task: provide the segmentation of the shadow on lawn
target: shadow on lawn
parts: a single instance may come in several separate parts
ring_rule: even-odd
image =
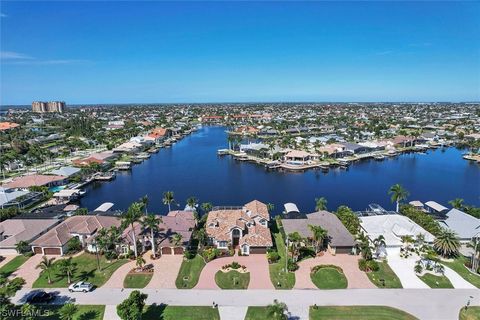
[[[154,304],[146,306],[146,309],[143,314],[142,319],[147,320],[154,320],[152,319],[159,320],[163,320],[163,313],[167,306],[166,304]]]

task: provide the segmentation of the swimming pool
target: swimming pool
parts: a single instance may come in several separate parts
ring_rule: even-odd
[[[48,189],[52,192],[55,193],[61,190],[65,189],[65,186],[55,186]]]

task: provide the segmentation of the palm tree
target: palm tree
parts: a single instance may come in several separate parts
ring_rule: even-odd
[[[78,308],[75,304],[71,303],[67,303],[63,305],[59,311],[60,319],[63,320],[73,320],[74,318],[74,316],[78,310]]]
[[[363,259],[367,260],[371,260],[373,257],[372,250],[368,237],[363,234],[364,233],[359,233],[357,236],[358,247],[361,253]]]
[[[375,246],[375,251],[377,252],[379,248],[387,246],[386,245],[385,239],[383,235],[379,235],[378,237],[373,240],[374,248]]]
[[[404,200],[408,197],[409,193],[399,184],[394,184],[389,190],[388,194],[390,194],[392,203],[396,201],[396,211],[399,212],[399,210],[400,202]]]
[[[452,207],[457,209],[462,210],[464,206],[463,204],[464,200],[464,199],[459,198],[455,198],[455,199],[448,202]]]
[[[137,245],[135,233],[134,224],[139,221],[142,216],[142,204],[137,202],[133,202],[130,206],[126,212],[122,215],[122,225],[125,230],[129,225],[131,228],[131,234],[133,242],[134,250],[135,257],[139,256],[138,255],[137,249]]]
[[[38,311],[36,306],[29,303],[26,303],[21,306],[21,310],[22,318],[24,320],[35,320],[37,312]]]
[[[284,320],[288,319],[286,313],[288,309],[285,303],[279,302],[279,301],[275,299],[273,303],[267,306],[267,314],[270,319],[277,320]]]
[[[140,199],[140,204],[141,202],[143,206],[145,211],[145,215],[149,214],[147,213],[147,209],[149,201],[148,195],[146,195],[141,198]]]
[[[146,262],[144,258],[142,256],[138,256],[136,259],[136,264],[139,268],[143,268],[143,266],[144,266]]]
[[[198,199],[193,196],[187,199],[187,206],[194,210],[195,211],[196,211],[196,207],[198,203]]]
[[[327,210],[327,201],[325,197],[319,197],[321,198],[316,198],[315,201],[316,204],[315,209],[316,211]]]
[[[170,213],[171,209],[171,205],[174,201],[174,193],[171,191],[165,191],[163,195],[163,203],[166,205],[168,205],[169,211]]]
[[[295,262],[298,255],[298,248],[300,244],[301,241],[303,240],[301,236],[298,232],[292,232],[294,233],[290,233],[287,237],[288,244],[289,244],[288,248],[292,255],[292,258]]]
[[[152,246],[153,257],[156,258],[155,237],[155,233],[159,231],[159,226],[158,226],[162,221],[162,219],[154,215],[148,215],[143,219],[142,224],[143,228],[145,229],[149,229],[150,231],[151,240]]]
[[[16,251],[20,254],[26,253],[30,248],[29,243],[26,241],[22,240],[15,244]]]
[[[267,209],[271,214],[275,208],[274,204],[270,203],[268,203],[267,205]]]
[[[72,257],[67,258],[69,259],[64,259],[60,260],[57,264],[57,266],[60,272],[61,272],[67,276],[67,281],[69,285],[71,282],[71,278],[73,274],[76,269],[76,264],[72,262]]]
[[[460,244],[458,239],[456,235],[452,230],[442,229],[435,239],[433,244],[434,248],[438,253],[444,257],[454,257],[458,255]]]
[[[475,272],[480,266],[480,235],[477,234],[477,236],[473,237],[471,241],[466,246],[473,249],[473,251],[471,259],[471,271]]]
[[[179,246],[182,242],[182,240],[183,236],[181,234],[175,233],[172,238],[172,243],[173,241],[174,246]]]
[[[53,260],[54,262],[55,258],[50,258],[50,259],[43,255],[42,260],[36,267],[38,269],[40,269],[46,273],[49,285],[50,283],[51,285],[51,272],[53,268]]]
[[[323,247],[323,244],[325,240],[328,236],[327,231],[320,226],[310,225],[308,225],[309,228],[313,235],[313,239],[315,242],[315,253],[317,254],[320,246]]]
[[[202,203],[201,207],[203,212],[205,213],[203,214],[207,214],[212,210],[213,206],[212,203],[208,202],[204,203]]]

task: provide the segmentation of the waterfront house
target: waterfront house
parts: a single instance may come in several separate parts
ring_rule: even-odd
[[[242,254],[247,255],[252,254],[265,253],[267,249],[273,245],[270,231],[268,225],[270,218],[267,205],[259,201],[254,200],[241,207],[215,207],[208,215],[206,223],[206,230],[209,244],[221,249],[226,250],[230,248],[239,248]]]
[[[66,178],[64,176],[52,175],[33,174],[31,175],[27,175],[15,178],[2,186],[7,189],[18,188],[27,189],[33,186],[45,186],[50,187],[62,185],[66,182]]]
[[[28,243],[36,239],[43,234],[59,223],[60,221],[56,219],[9,219],[0,223],[0,255],[9,255],[18,254],[15,245],[21,241],[25,241]]]
[[[155,233],[155,245],[156,251],[163,255],[179,255],[184,253],[190,243],[193,231],[196,225],[196,222],[193,211],[171,211],[165,216],[157,216],[161,221],[158,225],[158,232]],[[139,222],[134,224],[134,229],[136,240],[142,244],[144,250],[152,248],[152,244],[151,233],[149,229],[144,229]],[[133,249],[132,227],[130,226],[125,229],[122,236],[124,241],[122,248],[123,254]],[[174,240],[176,234],[181,235],[181,242],[176,244]]]
[[[433,243],[434,239],[435,239],[433,235],[407,217],[399,214],[383,214],[379,215],[363,216],[359,217],[360,221],[361,230],[369,239],[372,242],[381,235],[385,238],[386,248],[386,254],[397,254],[400,252],[400,248],[403,246],[402,237],[407,236],[415,237],[421,234],[425,237],[425,243]]]
[[[50,171],[49,174],[61,176],[63,176],[67,178],[70,178],[77,175],[81,172],[81,169],[69,166],[64,166],[57,169]]]
[[[400,147],[402,148],[411,147],[415,145],[415,137],[399,135],[399,136],[394,137],[392,141],[395,147]]]
[[[0,187],[0,208],[4,208],[13,207],[22,208],[29,205],[34,203],[42,199],[43,195],[41,192],[31,192],[27,189],[17,188],[8,188]]]
[[[98,231],[103,228],[109,228],[112,226],[120,227],[121,221],[118,217],[106,216],[78,215],[80,216],[73,216],[68,218],[38,238],[31,242],[32,250],[34,253],[46,255],[62,255],[66,253],[68,241],[74,237],[78,237],[81,243],[83,248],[90,252],[95,252],[96,250],[94,240]]]
[[[154,128],[148,135],[148,137],[153,138],[155,142],[156,143],[160,143],[171,135],[171,131],[168,129],[160,127],[156,128]]]
[[[299,150],[291,150],[291,151],[285,154],[284,156],[284,160],[287,164],[296,165],[302,165],[307,164],[310,162],[311,158],[311,154],[307,152]]]
[[[295,219],[283,219],[281,220],[283,228],[285,231],[286,235],[297,232],[311,244],[313,235],[310,229],[309,225],[321,227],[327,231],[327,237],[324,244],[329,252],[334,255],[336,254],[343,253],[347,254],[351,253],[356,243],[353,237],[338,218],[336,215],[327,211],[319,211],[309,214],[307,214],[305,218]]]
[[[107,165],[107,161],[111,160],[119,156],[111,151],[103,151],[105,152],[94,153],[85,158],[77,159],[76,159],[72,161],[75,166],[83,167],[93,165],[91,164]]]
[[[344,146],[344,151],[348,152],[352,154],[360,154],[367,153],[371,151],[371,149],[370,147],[354,143],[349,142],[345,142],[341,144]]]
[[[461,242],[468,242],[474,237],[480,237],[480,219],[472,216],[460,210],[453,208],[445,214],[446,218],[439,223],[443,228],[452,230],[456,233],[458,237]]]

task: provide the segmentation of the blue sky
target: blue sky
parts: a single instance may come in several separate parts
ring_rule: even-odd
[[[199,2],[41,2],[25,2],[3,1],[1,8],[1,104],[30,104],[32,100],[64,100],[69,103],[189,102],[267,101],[480,101],[480,2]]]

